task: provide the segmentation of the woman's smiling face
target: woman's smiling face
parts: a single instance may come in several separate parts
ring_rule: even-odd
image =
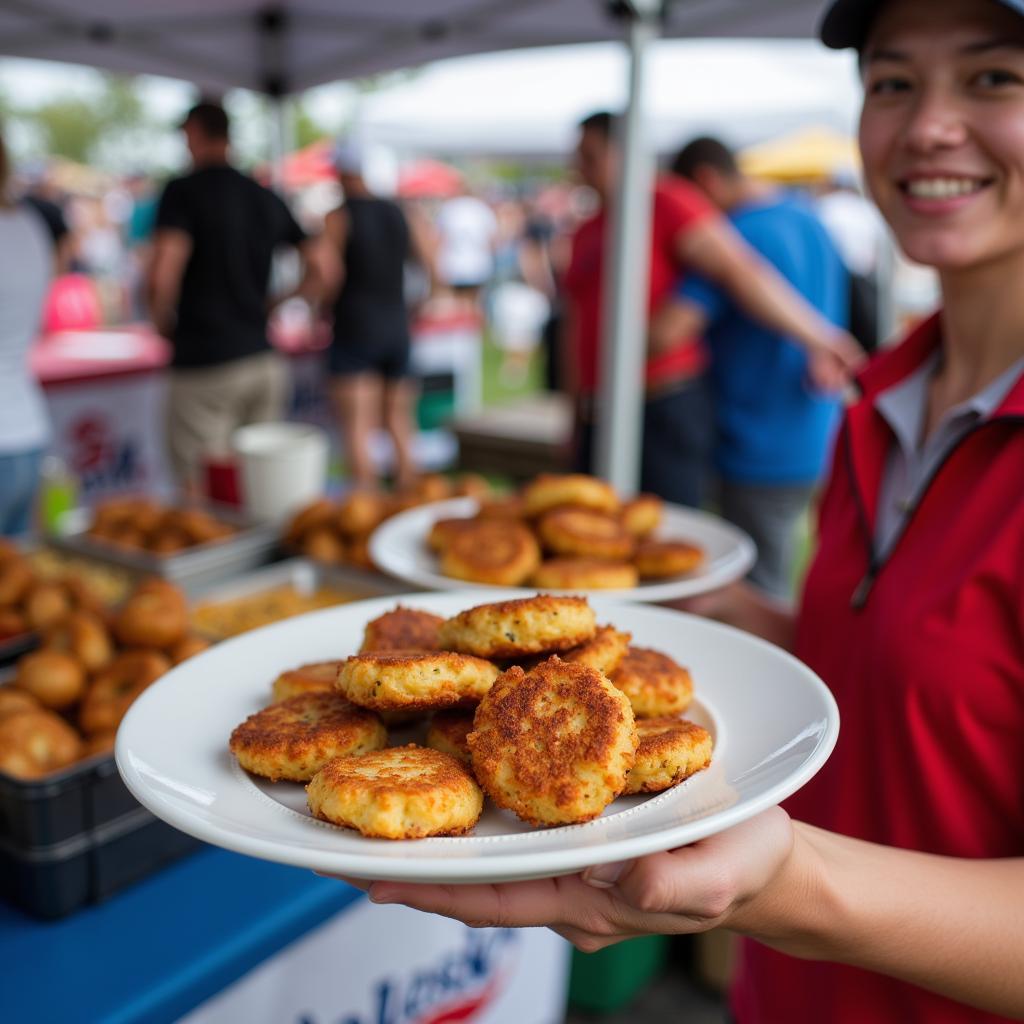
[[[862,53],[865,96],[859,129],[866,184],[904,251],[913,260],[947,270],[962,269],[1024,251],[1024,19],[987,0],[934,0],[926,5],[914,0],[892,0],[878,16]]]

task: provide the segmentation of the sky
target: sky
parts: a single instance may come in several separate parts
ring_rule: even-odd
[[[622,107],[626,94],[627,66],[624,48],[610,43],[458,58],[426,66],[412,75],[387,78],[369,93],[342,82],[304,93],[304,106],[327,131],[352,130],[400,150],[441,150],[448,155],[476,151],[557,153],[568,149],[577,120],[594,109]],[[660,149],[668,148],[688,132],[714,130],[735,144],[756,141],[803,123],[822,123],[842,131],[853,129],[859,97],[855,64],[849,54],[827,51],[814,41],[689,41],[659,41],[650,50],[645,96],[651,134]],[[0,92],[17,105],[28,106],[62,94],[89,95],[98,78],[90,69],[39,61],[0,59]],[[188,83],[142,75],[136,82],[145,106],[158,118],[171,122],[195,100],[195,91]],[[231,97],[242,149],[253,151],[267,144],[265,127],[255,115],[256,107],[250,94]],[[160,161],[173,163],[184,157],[178,140],[170,139]],[[27,141],[11,138],[16,153]]]

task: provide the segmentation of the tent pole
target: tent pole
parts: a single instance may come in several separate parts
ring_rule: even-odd
[[[599,397],[596,419],[594,463],[597,473],[625,495],[636,493],[640,478],[648,293],[652,196],[655,162],[644,136],[642,97],[646,45],[659,36],[660,0],[633,0],[628,6],[629,85],[627,106],[622,121],[620,142],[621,164],[610,215],[604,267]]]
[[[273,96],[268,98],[270,127],[270,151],[269,156],[271,184],[274,190],[279,192],[283,190],[284,159],[294,147],[293,132],[294,124],[291,113],[288,96]]]

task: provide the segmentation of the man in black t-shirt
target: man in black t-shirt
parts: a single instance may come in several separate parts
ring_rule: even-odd
[[[173,342],[173,354],[168,403],[167,432],[171,459],[183,487],[195,489],[204,456],[225,454],[233,431],[244,424],[282,418],[288,391],[287,368],[268,343],[269,282],[274,251],[283,245],[298,248],[304,256],[305,273],[296,293],[311,297],[320,289],[313,247],[281,199],[229,164],[229,122],[222,106],[202,102],[191,109],[182,126],[193,162],[193,172],[168,182],[158,208],[147,287],[150,314],[157,330]]]

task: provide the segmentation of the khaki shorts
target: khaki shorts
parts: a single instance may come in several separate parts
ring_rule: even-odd
[[[199,486],[203,459],[208,456],[221,457],[229,453],[232,433],[239,427],[252,423],[284,419],[290,391],[290,377],[286,361],[276,353],[268,352],[212,367],[171,369],[170,373],[166,417],[167,444],[172,465],[181,486]]]

